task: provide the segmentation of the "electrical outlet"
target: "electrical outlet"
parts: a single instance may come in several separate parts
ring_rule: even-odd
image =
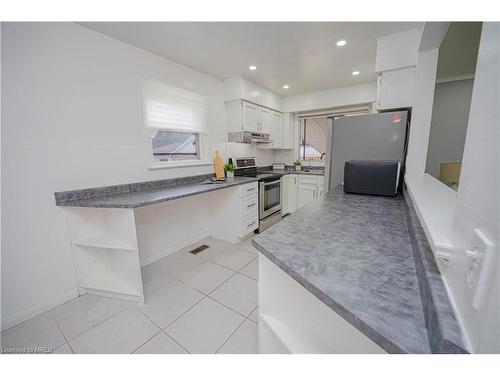
[[[474,231],[471,244],[471,250],[467,250],[465,253],[470,260],[466,276],[466,283],[473,308],[477,310],[482,306],[488,294],[489,289],[491,289],[491,282],[496,261],[494,250],[494,244],[486,237],[482,231],[476,228]]]

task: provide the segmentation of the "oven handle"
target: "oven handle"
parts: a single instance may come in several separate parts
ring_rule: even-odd
[[[261,182],[262,185],[265,186],[276,184],[280,184],[281,183],[281,179],[279,180],[278,180],[270,182]]]

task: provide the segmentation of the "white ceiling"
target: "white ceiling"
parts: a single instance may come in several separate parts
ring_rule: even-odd
[[[375,75],[376,38],[392,33],[420,27],[422,23],[414,22],[395,23],[387,22],[258,22],[230,23],[214,22],[210,23],[194,22],[95,22],[97,23],[79,23],[86,27],[193,68],[223,80],[232,77],[241,75],[273,91],[286,96],[313,91],[374,81]],[[336,47],[336,41],[344,39],[348,42],[343,48]],[[248,65],[256,65],[258,70],[248,71]],[[360,71],[359,76],[351,76],[354,70]],[[285,84],[291,85],[287,91],[281,87]]]

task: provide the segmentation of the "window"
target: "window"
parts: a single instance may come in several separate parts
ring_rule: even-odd
[[[308,118],[300,119],[300,127],[299,160],[324,160],[326,153],[326,141],[327,137],[326,126],[327,117]]]
[[[144,91],[145,124],[150,133],[152,149],[153,162],[161,162],[202,160],[201,143],[207,127],[207,97],[201,94],[170,85],[158,82],[144,82]]]
[[[152,144],[154,161],[160,162],[163,161],[198,160],[200,159],[199,150],[199,143],[198,139],[199,135],[196,133],[173,132],[164,130],[158,130],[152,140]]]

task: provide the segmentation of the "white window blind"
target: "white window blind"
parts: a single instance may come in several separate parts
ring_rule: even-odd
[[[158,82],[149,81],[144,83],[144,91],[146,126],[152,128],[166,129],[174,131],[200,133],[207,133],[207,96],[170,85]]]

